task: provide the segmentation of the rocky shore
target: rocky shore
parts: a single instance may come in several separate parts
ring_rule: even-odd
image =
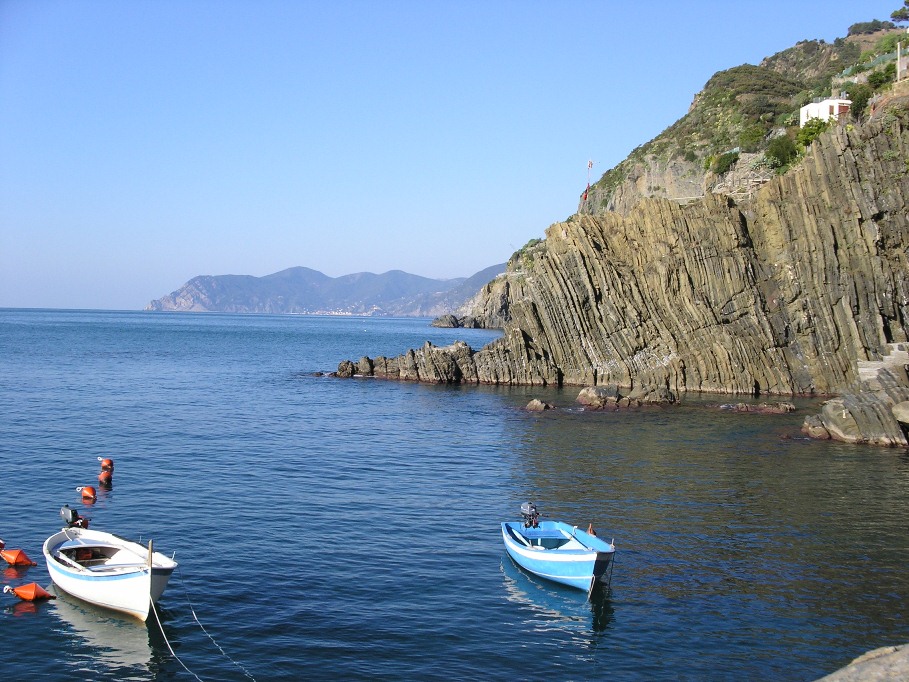
[[[909,644],[883,647],[866,653],[859,657],[843,668],[822,678],[816,682],[892,682],[902,680],[909,680]]]
[[[905,209],[909,190],[909,110],[899,105],[862,126],[838,126],[816,140],[799,166],[767,183],[752,197],[739,201],[714,193],[687,205],[663,199],[644,199],[627,214],[577,215],[548,228],[545,241],[531,243],[512,257],[505,274],[489,284],[473,304],[474,319],[494,309],[504,336],[478,351],[461,342],[442,348],[429,344],[396,357],[341,362],[338,376],[366,375],[425,382],[539,385],[614,386],[640,393],[664,392],[678,398],[690,391],[755,396],[835,396],[805,422],[804,431],[814,437],[891,446],[908,446],[901,403],[909,401],[907,327],[909,308],[909,218]]]

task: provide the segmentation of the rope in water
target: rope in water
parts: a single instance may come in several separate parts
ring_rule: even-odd
[[[167,645],[170,652],[174,659],[178,661],[183,668],[200,682],[202,682],[201,678],[188,668],[176,654],[173,649],[165,633],[154,602],[151,602],[151,609],[155,616],[159,629],[164,640]]]
[[[256,682],[253,676],[244,666],[227,654],[214,638],[205,628],[199,620],[194,609],[194,605],[190,599],[182,574],[178,565],[177,569],[187,602],[189,605],[193,618],[200,628],[209,638],[222,654],[227,659],[243,672],[245,676],[254,682]]]

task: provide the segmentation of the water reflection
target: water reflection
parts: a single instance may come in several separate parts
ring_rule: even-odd
[[[676,652],[699,651],[706,667],[716,653],[704,642],[724,642],[725,651],[752,666],[741,678],[753,678],[761,667],[777,671],[769,677],[797,677],[790,671],[800,666],[804,680],[824,669],[817,663],[906,638],[905,596],[909,591],[909,575],[902,569],[909,560],[905,523],[909,485],[909,458],[904,453],[787,437],[800,425],[801,415],[731,415],[700,406],[681,406],[676,409],[603,414],[563,412],[541,418],[523,418],[526,427],[513,461],[514,500],[535,499],[545,515],[583,525],[591,521],[601,536],[614,537],[618,547],[621,593],[610,600],[623,613],[620,622],[610,621],[610,642],[647,633],[648,642]]]
[[[526,572],[516,565],[508,556],[504,556],[501,562],[506,598],[511,602],[529,608],[531,614],[526,623],[533,629],[539,631],[558,629],[577,635],[589,631],[601,633],[608,629],[614,616],[609,590],[602,586],[595,587],[588,600],[585,592],[544,580]]]
[[[3,584],[13,584],[19,581],[24,581],[27,572],[30,566],[5,566],[2,571],[2,580]]]
[[[66,635],[78,640],[78,650],[82,653],[80,667],[87,665],[93,669],[104,669],[108,672],[116,671],[121,679],[128,679],[126,669],[132,669],[138,674],[151,672],[153,650],[150,640],[150,631],[146,623],[99,608],[70,596],[61,590],[53,590],[57,597],[51,604],[50,610],[64,625]]]
[[[46,600],[34,601],[28,601],[18,600],[7,610],[15,617],[32,616],[44,610],[48,602]]]

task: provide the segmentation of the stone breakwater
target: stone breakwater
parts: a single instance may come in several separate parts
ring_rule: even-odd
[[[746,202],[714,194],[685,206],[663,199],[643,199],[627,214],[577,215],[547,228],[546,239],[513,255],[506,274],[484,289],[485,297],[506,302],[504,336],[478,351],[461,342],[442,349],[428,344],[397,357],[342,362],[337,373],[345,377],[359,374],[414,381],[538,385],[618,386],[647,392],[664,390],[678,396],[689,391],[749,395],[841,395],[805,424],[812,436],[893,445],[907,445],[904,430],[891,407],[909,399],[909,380],[898,358],[906,341],[909,298],[909,216],[909,113],[902,107],[859,127],[833,129],[814,142],[799,166],[768,183]],[[489,309],[489,302],[477,301],[477,310]]]

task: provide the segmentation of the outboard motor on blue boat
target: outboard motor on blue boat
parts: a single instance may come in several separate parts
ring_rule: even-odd
[[[521,514],[523,519],[524,527],[537,527],[540,514],[535,504],[531,502],[526,502],[521,504]]]

